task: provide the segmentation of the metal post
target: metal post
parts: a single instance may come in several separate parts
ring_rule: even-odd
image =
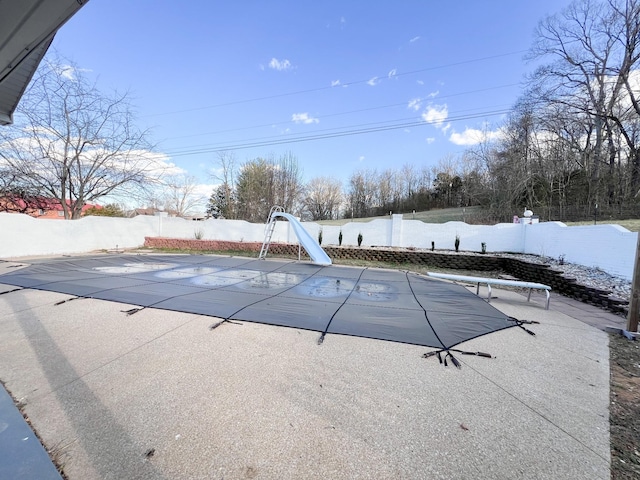
[[[638,332],[639,305],[640,306],[639,300],[640,294],[639,290],[640,288],[640,232],[638,238],[632,283],[631,297],[630,299],[627,326],[627,331],[632,332]]]

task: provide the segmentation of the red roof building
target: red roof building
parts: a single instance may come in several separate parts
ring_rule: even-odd
[[[62,205],[57,199],[41,197],[26,200],[22,198],[11,198],[10,196],[0,197],[0,212],[19,213],[26,214],[35,218],[58,219],[64,219],[64,211]],[[85,204],[82,208],[83,215],[89,209],[93,208],[100,209],[104,207],[94,204]],[[66,200],[67,205],[71,204],[70,200]]]

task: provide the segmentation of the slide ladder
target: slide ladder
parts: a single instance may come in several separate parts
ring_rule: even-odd
[[[279,206],[273,206],[270,211],[265,229],[265,237],[261,249],[259,256],[259,259],[265,259],[267,255],[273,233],[275,229],[276,221],[277,216],[273,215],[276,212],[284,212],[284,208]]]

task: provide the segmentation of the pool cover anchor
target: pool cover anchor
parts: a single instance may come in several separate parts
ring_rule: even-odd
[[[209,326],[209,330],[213,330],[219,327],[223,324],[225,323],[229,323],[237,325],[243,325],[243,323],[233,321],[227,318],[228,319],[224,319],[219,322],[213,324]]]
[[[82,298],[84,297],[72,297],[67,299],[59,301],[55,303],[54,302],[54,306],[58,306],[68,302]]]
[[[540,322],[532,320],[520,320],[513,317],[508,317],[508,320],[511,321],[515,322],[515,324],[529,334],[533,336],[536,336],[535,332],[532,331],[523,326],[525,325],[540,324]]]
[[[461,369],[461,363],[457,358],[453,356],[452,352],[460,353],[462,355],[469,355],[478,356],[486,358],[494,358],[491,354],[483,352],[478,351],[474,352],[470,351],[465,351],[457,349],[441,349],[422,354],[422,358],[429,358],[433,356],[437,356],[440,364],[444,364],[445,367],[449,365],[447,359],[449,359],[456,368]]]

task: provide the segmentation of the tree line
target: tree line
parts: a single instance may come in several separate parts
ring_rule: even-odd
[[[352,173],[343,187],[335,178],[316,178],[289,191],[298,194],[298,201],[287,205],[304,218],[318,220],[340,216],[361,217],[441,207],[479,205],[483,207],[482,220],[506,221],[528,207],[547,220],[574,220],[590,218],[598,214],[619,218],[640,215],[640,0],[577,0],[560,12],[539,22],[528,57],[539,65],[526,80],[525,89],[504,124],[496,127],[492,135],[487,131],[482,142],[458,156],[444,159],[434,168],[420,168],[410,165],[382,171],[363,169]],[[250,160],[239,170],[242,183],[224,182],[225,201],[242,206],[247,198],[248,178],[258,166],[282,174],[287,171],[279,161]],[[279,203],[275,197],[262,196],[267,205]],[[242,219],[241,207],[234,207],[231,214]],[[278,186],[275,176],[273,181],[258,184]],[[259,211],[259,221],[265,221],[265,211]],[[212,199],[212,214],[216,213],[216,202]]]
[[[472,152],[486,180],[483,204],[495,209],[517,204],[535,207],[550,219],[565,219],[573,217],[590,217],[598,208],[612,215],[637,215],[639,211],[640,169],[640,0],[580,0],[571,4],[564,10],[541,21],[535,33],[535,39],[528,57],[541,64],[527,80],[527,87],[503,128],[501,139],[493,145],[484,145]]]
[[[361,169],[352,173],[345,185],[337,178],[325,176],[314,177],[305,183],[298,160],[291,152],[278,157],[260,157],[249,160],[239,165],[233,152],[218,153],[216,180],[220,183],[211,196],[207,208],[207,215],[214,218],[241,219],[253,222],[266,222],[271,206],[280,205],[287,211],[309,221],[343,218],[357,218],[384,215],[390,212],[399,213],[455,206],[467,206],[476,204],[467,191],[465,182],[458,172],[460,165],[452,158],[442,161],[435,167],[424,167],[420,169],[408,164],[398,169],[386,169],[380,172],[373,169]]]

